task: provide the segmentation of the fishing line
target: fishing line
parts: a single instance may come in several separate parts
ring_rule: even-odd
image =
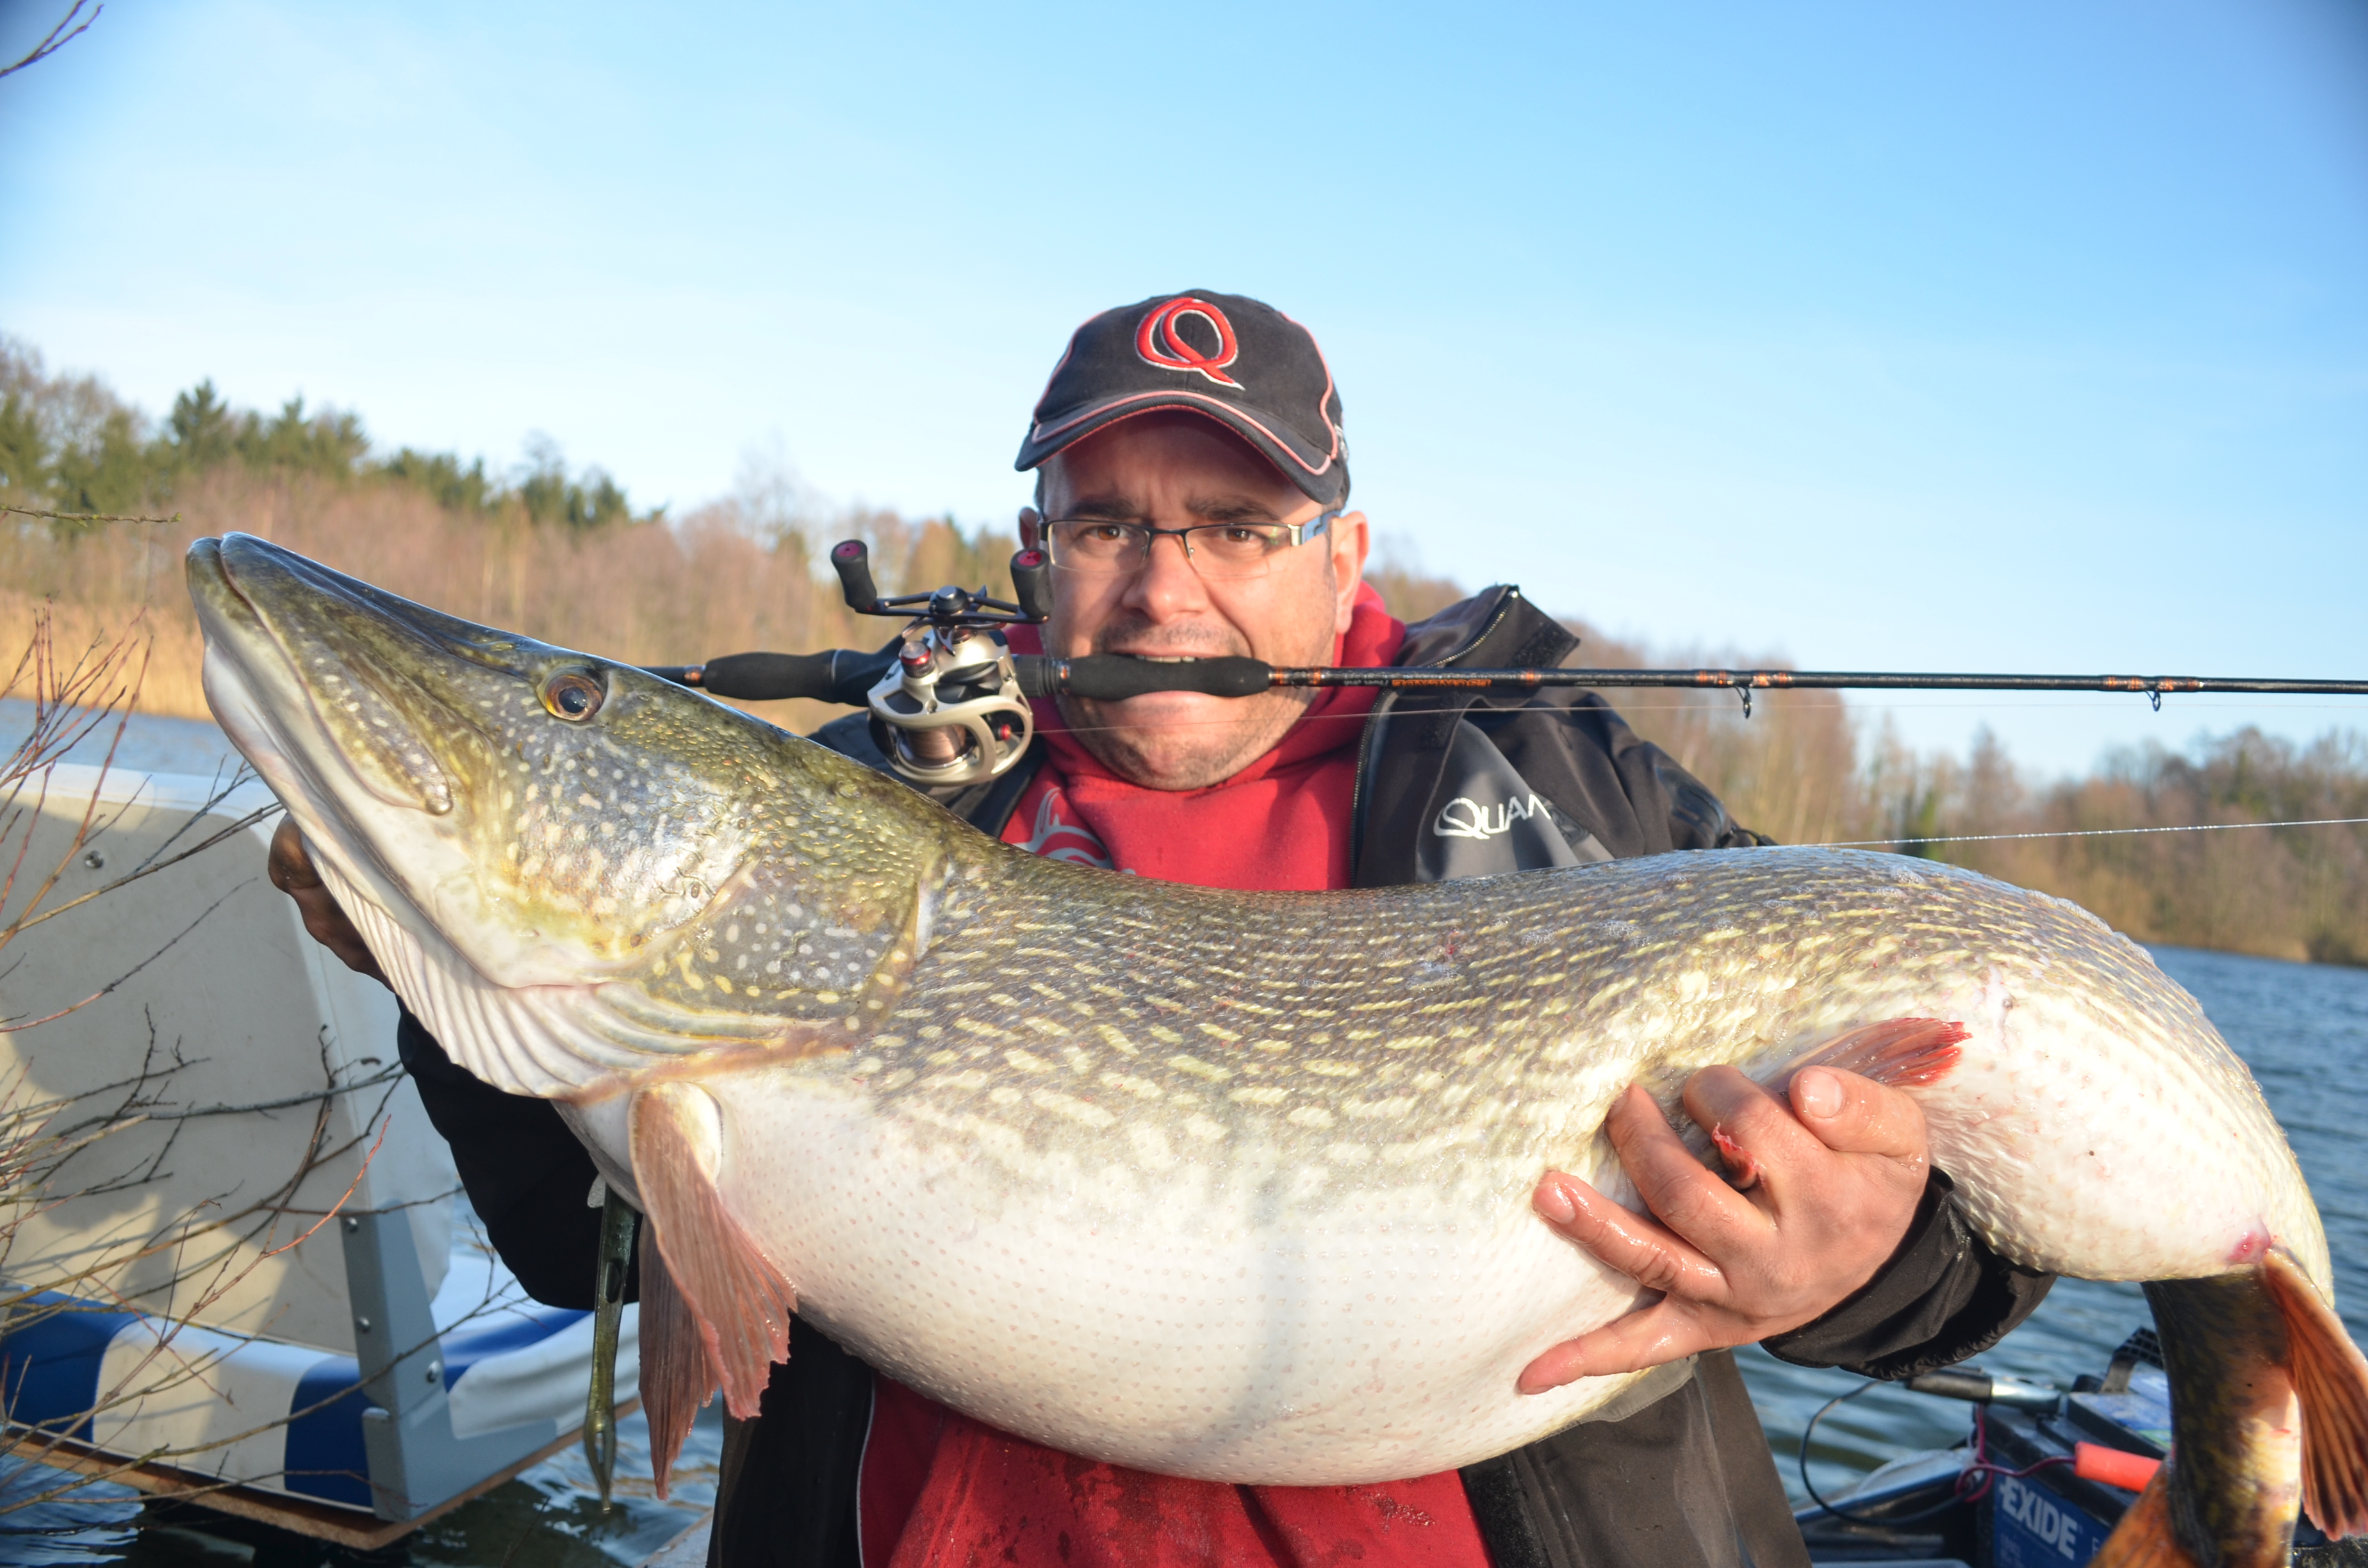
[[[1905,844],[1945,844],[2185,833],[2239,829],[2368,824],[2368,817],[2339,819],[2318,819],[2100,829],[1956,835],[1897,837],[1858,841],[1832,841],[1805,845],[1799,847],[1866,847]]]

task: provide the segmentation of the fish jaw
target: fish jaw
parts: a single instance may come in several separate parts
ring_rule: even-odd
[[[611,689],[610,710],[654,707],[651,678],[415,607],[263,541],[234,535],[192,547],[187,574],[207,642],[203,683],[215,715],[302,829],[324,878],[404,998],[479,1075],[514,1093],[577,1093],[636,1062],[638,1048],[599,1039],[598,989],[637,968],[728,887],[741,855],[738,790],[677,767],[656,782],[667,803],[648,830],[602,850],[585,806],[595,768],[620,775],[642,761],[614,733],[565,724],[544,706],[539,686],[555,670],[594,669]],[[603,793],[614,800],[627,781],[612,777]]]
[[[568,833],[576,825],[530,809],[561,785],[541,776],[579,773],[586,740],[542,710],[536,686],[553,669],[594,663],[560,650],[488,631],[394,598],[262,541],[234,535],[192,547],[188,573],[207,642],[204,684],[218,718],[347,884],[417,937],[438,935],[496,985],[581,984],[623,967],[652,937],[688,919],[703,902],[663,898],[609,926],[592,899],[569,900],[525,869],[516,824]],[[663,866],[711,891],[730,874],[709,834],[700,852]]]

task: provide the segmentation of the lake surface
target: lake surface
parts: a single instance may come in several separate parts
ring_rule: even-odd
[[[256,1562],[277,1568],[403,1561],[442,1568],[594,1568],[641,1562],[693,1521],[711,1501],[722,1426],[712,1409],[690,1437],[670,1506],[657,1503],[651,1486],[644,1426],[637,1415],[621,1424],[617,1506],[601,1514],[580,1450],[574,1448],[417,1532],[395,1551],[370,1559],[191,1512],[160,1521],[129,1496],[48,1505],[0,1517],[0,1562],[122,1563],[183,1568]],[[2345,1320],[2357,1339],[2368,1339],[2368,1153],[2357,1126],[2368,1100],[2368,971],[2166,948],[2154,950],[2163,968],[2191,991],[2257,1076],[2294,1144],[2326,1221]],[[2114,1346],[2151,1317],[2137,1287],[2061,1280],[2033,1317],[1977,1361],[1986,1369],[2065,1387],[2081,1372],[2101,1373]],[[1811,1472],[1828,1497],[1890,1459],[1961,1441],[1969,1423],[1968,1406],[1881,1386],[1821,1422]],[[1789,1488],[1800,1498],[1794,1463],[1801,1429],[1821,1403],[1864,1382],[1847,1373],[1794,1368],[1754,1349],[1743,1353],[1744,1372]],[[235,760],[211,722],[142,717],[130,727],[118,766],[205,774]],[[30,727],[29,704],[0,701],[0,747]],[[106,742],[94,736],[73,759],[97,762]]]

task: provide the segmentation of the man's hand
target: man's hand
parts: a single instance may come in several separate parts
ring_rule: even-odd
[[[284,816],[270,843],[266,871],[272,884],[295,900],[307,932],[353,971],[385,983],[384,974],[354,926],[324,884],[294,821]]]
[[[1730,1173],[1724,1181],[1688,1153],[1649,1095],[1633,1085],[1614,1106],[1605,1125],[1622,1163],[1655,1218],[1639,1217],[1568,1174],[1550,1171],[1532,1197],[1535,1208],[1554,1228],[1609,1266],[1663,1293],[1662,1299],[1536,1358],[1518,1383],[1524,1393],[1541,1392],[1577,1379],[1640,1369],[1704,1350],[1749,1343],[1794,1328],[1823,1314],[1866,1283],[1897,1248],[1926,1189],[1929,1159],[1925,1123],[1918,1104],[1899,1091],[1845,1071],[1812,1067],[1794,1076],[1786,1104],[1732,1067],[1697,1072],[1685,1085],[1683,1104],[1699,1125],[1709,1128]]]

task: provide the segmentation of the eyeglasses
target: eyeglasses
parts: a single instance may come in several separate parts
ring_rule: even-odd
[[[1133,574],[1146,566],[1154,542],[1162,536],[1178,538],[1189,561],[1203,577],[1254,577],[1265,574],[1273,558],[1326,532],[1341,513],[1336,509],[1299,524],[1208,524],[1165,529],[1140,523],[1079,518],[1045,524],[1044,540],[1054,565],[1086,575]]]

